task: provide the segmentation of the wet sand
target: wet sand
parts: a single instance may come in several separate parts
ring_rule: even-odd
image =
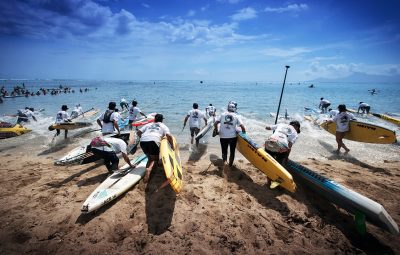
[[[154,172],[147,187],[141,182],[120,198],[87,216],[80,213],[80,207],[89,194],[108,176],[104,166],[95,163],[78,166],[55,166],[53,161],[78,145],[73,142],[50,149],[40,147],[35,150],[21,151],[20,145],[3,140],[0,146],[0,204],[0,254],[217,254],[400,254],[400,237],[367,223],[367,234],[361,237],[356,230],[352,215],[330,203],[298,181],[297,190],[294,194],[279,188],[272,190],[267,185],[265,175],[254,167],[237,152],[237,159],[232,169],[223,169],[218,151],[207,148],[203,145],[196,151],[189,151],[187,146],[181,146],[184,174],[184,190],[176,195],[169,186],[156,193],[156,189],[166,179],[161,166]],[[339,156],[325,160],[310,158],[300,161],[306,166],[382,204],[396,222],[400,224],[400,161],[385,160],[377,164],[363,163],[354,159]]]

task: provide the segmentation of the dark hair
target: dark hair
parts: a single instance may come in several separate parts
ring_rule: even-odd
[[[136,106],[137,105],[137,101],[133,100],[132,102],[132,106]]]
[[[64,111],[68,109],[67,105],[62,105],[61,109]]]
[[[198,104],[197,103],[193,103],[193,107],[194,109],[198,109]]]
[[[358,104],[362,104],[364,102],[361,102]]]
[[[212,106],[211,102],[209,105],[210,106]]]
[[[117,108],[116,107],[114,111],[116,112],[119,112],[119,109]]]
[[[291,121],[290,124],[291,125],[298,128],[297,129],[296,131],[299,133],[300,133],[300,127],[301,127],[299,122],[297,121]]]
[[[324,98],[322,96],[320,100],[323,100]]]
[[[342,104],[341,103],[338,107],[339,112],[343,112],[347,111],[346,106],[347,105]]]
[[[163,120],[164,119],[162,114],[158,114],[158,112],[155,116],[155,122],[162,122]]]
[[[109,106],[107,107],[111,110],[114,110],[116,106],[116,103],[114,102],[109,102]]]

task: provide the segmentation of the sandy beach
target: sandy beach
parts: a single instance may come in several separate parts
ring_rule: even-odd
[[[185,182],[183,192],[176,195],[169,186],[156,193],[156,188],[166,179],[161,165],[155,170],[147,187],[141,182],[120,198],[91,214],[85,215],[79,212],[84,199],[108,176],[105,167],[95,163],[77,166],[54,166],[54,161],[76,146],[73,142],[60,145],[47,150],[35,151],[30,155],[19,150],[17,145],[24,141],[19,136],[13,146],[7,146],[4,139],[1,147],[0,178],[1,204],[0,219],[1,225],[0,254],[217,254],[400,254],[400,237],[367,223],[367,233],[364,237],[357,233],[352,215],[330,203],[301,183],[297,182],[297,191],[293,194],[279,188],[272,190],[267,186],[265,175],[254,167],[239,154],[232,170],[224,171],[217,151],[208,150],[204,144],[196,151],[189,151],[187,147],[181,149]],[[400,208],[398,203],[400,195],[400,170],[399,161],[386,161],[379,165],[370,165],[339,157],[323,161],[310,158],[300,163],[382,204],[396,222],[400,223]]]

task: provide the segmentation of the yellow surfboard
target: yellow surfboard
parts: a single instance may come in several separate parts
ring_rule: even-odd
[[[379,126],[373,124],[356,121],[350,121],[350,131],[345,133],[344,139],[361,142],[368,143],[387,144],[396,143],[396,136],[395,132],[389,129]],[[332,123],[323,122],[320,126],[330,133],[335,135],[336,131],[336,124],[332,122]]]
[[[173,139],[175,150],[172,149],[166,137],[161,140],[160,149],[160,153],[162,160],[164,168],[165,173],[169,183],[174,191],[178,193],[182,190],[183,182],[183,175],[180,157],[178,145],[174,136]]]
[[[247,160],[260,170],[274,183],[279,183],[279,187],[280,186],[286,189],[291,192],[295,192],[296,188],[296,185],[293,180],[292,175],[271,156],[261,147],[251,140],[245,133],[241,132],[238,135],[237,149]]]
[[[15,125],[5,122],[0,122],[0,139],[10,138],[12,137],[19,136],[21,135],[29,132],[33,130],[24,127],[19,124],[15,124]]]
[[[369,112],[371,113],[368,115],[372,115],[374,116],[382,119],[395,124],[400,125],[400,119],[397,119],[393,117],[383,114]],[[348,111],[353,113],[357,113],[357,111],[353,109],[348,109]]]

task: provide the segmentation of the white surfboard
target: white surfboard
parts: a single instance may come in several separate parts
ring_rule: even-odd
[[[147,157],[143,154],[130,161],[132,165],[138,164],[134,169],[130,168],[128,164],[124,165],[119,171],[115,172],[111,175],[96,188],[89,196],[83,204],[81,208],[81,213],[89,213],[98,209],[104,205],[112,201],[127,191],[144,177],[145,173],[145,168],[147,161]]]
[[[201,129],[199,133],[197,134],[195,138],[196,140],[200,140],[209,130],[211,130],[214,124],[215,120],[216,117],[210,117],[207,121],[207,125]]]

